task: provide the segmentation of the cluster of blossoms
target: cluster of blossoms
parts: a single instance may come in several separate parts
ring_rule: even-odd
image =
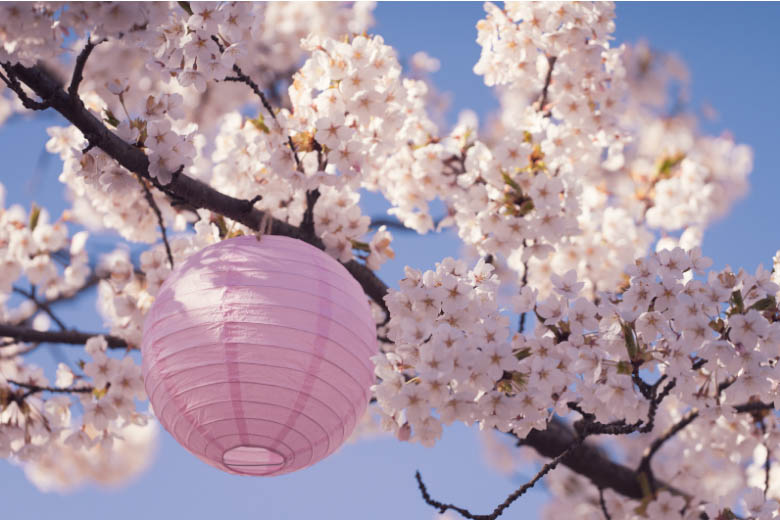
[[[70,294],[84,284],[90,273],[86,248],[87,232],[79,232],[70,237],[65,223],[69,215],[65,214],[54,222],[50,222],[49,212],[44,208],[33,207],[29,213],[18,204],[4,209],[5,189],[0,184],[0,315],[3,322],[19,323],[32,317],[30,312],[39,310],[28,305],[17,309],[9,308],[5,305],[13,290],[14,283],[23,276],[47,299],[52,299]],[[58,268],[58,263],[66,263],[64,270]]]
[[[496,298],[498,280],[492,273],[492,266],[481,262],[469,272],[463,262],[448,258],[437,264],[436,270],[422,273],[408,267],[399,291],[391,291],[386,300],[391,316],[388,326],[386,353],[375,357],[376,372],[382,382],[372,389],[384,414],[383,423],[400,437],[419,441],[430,446],[441,436],[442,426],[458,420],[469,423],[477,421],[484,427],[497,427],[505,431],[544,425],[545,414],[532,398],[529,403],[509,396],[523,380],[504,376],[519,368],[515,345],[509,339],[508,318],[500,316]],[[433,407],[440,413],[438,418],[431,414]]]
[[[543,300],[527,285],[513,300],[516,312],[535,312],[537,324],[532,334],[516,334],[510,343],[508,320],[497,313],[494,288],[499,283],[482,261],[468,274],[464,266],[447,261],[423,275],[409,271],[399,290],[386,297],[392,316],[387,334],[396,347],[378,359],[376,372],[382,381],[374,391],[387,417],[385,425],[404,437],[431,444],[443,425],[457,420],[515,433],[520,438],[549,419],[551,410],[565,417],[572,402],[601,423],[654,421],[654,436],[640,435],[619,438],[628,466],[637,466],[649,442],[691,413],[697,419],[666,443],[655,459],[655,477],[683,488],[701,502],[689,503],[691,519],[705,510],[711,517],[743,500],[748,510],[762,510],[754,518],[773,518],[779,506],[744,491],[764,477],[762,464],[767,456],[765,445],[775,445],[779,432],[776,416],[762,412],[780,406],[780,309],[780,274],[759,268],[754,274],[729,270],[704,272],[712,262],[695,249],[687,253],[678,247],[642,258],[627,268],[628,284],[618,292],[600,292],[596,304],[580,296],[584,286],[571,271],[562,277],[552,276],[553,293]],[[558,474],[559,484],[553,486],[556,502],[548,508],[547,518],[559,518],[563,511],[578,510],[580,515],[601,514],[598,490],[570,472]],[[640,513],[634,513],[638,505],[614,494],[609,503],[617,518],[671,518],[687,504],[682,498],[661,494]],[[659,379],[670,383],[668,396],[650,418],[651,400],[642,392],[642,382]],[[468,308],[472,301],[487,301],[479,307],[493,314]],[[717,474],[731,474],[731,479],[712,478]],[[675,504],[672,513],[665,502]],[[403,430],[411,426],[412,437]]]
[[[305,47],[313,53],[295,77],[290,93],[294,115],[289,124],[300,138],[307,137],[317,142],[326,155],[328,164],[336,167],[340,178],[324,182],[381,191],[394,207],[391,211],[405,225],[423,233],[431,229],[433,224],[427,205],[449,184],[441,169],[442,147],[435,144],[436,126],[425,112],[425,96],[429,89],[424,81],[403,77],[395,52],[378,37],[358,36],[347,42],[311,37],[305,41]]]
[[[75,370],[61,362],[57,368],[53,396],[43,392],[51,385],[42,368],[25,361],[23,356],[37,349],[38,343],[4,342],[0,359],[0,456],[23,462],[32,480],[44,488],[65,489],[86,479],[94,480],[99,473],[101,481],[121,481],[147,467],[156,427],[147,424],[147,415],[137,411],[137,400],[145,400],[139,364],[129,355],[119,358],[107,355],[105,338],[97,336],[88,341],[84,349],[91,359]],[[49,307],[60,301],[68,299],[83,289],[94,275],[89,265],[86,244],[88,233],[82,230],[70,236],[67,227],[68,213],[52,223],[47,210],[35,207],[28,213],[17,204],[6,209],[0,201],[0,321],[6,325],[47,331],[56,323],[59,328],[65,328]],[[82,410],[80,419],[74,415],[76,406]]]
[[[468,205],[472,197],[453,195],[452,208],[461,238],[483,254],[495,253],[496,222],[523,230],[520,234],[499,232],[498,239],[509,266],[545,295],[551,290],[550,275],[574,269],[589,293],[618,288],[623,267],[647,252],[659,232],[664,235],[657,248],[693,248],[701,244],[703,229],[745,193],[747,176],[753,165],[749,148],[735,145],[729,137],[703,137],[698,134],[694,119],[678,109],[684,101],[677,99],[675,112],[667,113],[669,84],[688,80],[683,66],[671,57],[653,54],[643,45],[610,49],[608,40],[614,28],[612,4],[580,4],[548,3],[507,5],[505,10],[486,3],[487,18],[478,24],[483,52],[475,71],[484,75],[487,85],[500,85],[501,116],[482,138],[486,146],[476,143],[465,153],[466,178],[483,179],[498,171],[507,173],[506,179],[493,174],[497,194],[518,192],[512,185],[526,183],[541,171],[561,183],[561,211],[547,211],[548,218],[557,225],[556,233],[536,237],[522,225],[535,218],[531,212],[521,224],[497,218],[495,209],[504,201],[494,194],[490,210],[479,204]],[[536,198],[524,188],[520,201],[529,200],[526,207],[536,206]]]
[[[172,196],[176,175],[184,174],[292,226],[310,225],[329,253],[344,263],[356,259],[373,271],[395,256],[387,228],[373,226],[359,206],[362,190],[381,191],[399,223],[422,234],[450,226],[480,260],[474,268],[448,257],[426,273],[407,266],[405,279],[384,299],[390,314],[378,330],[384,351],[374,358],[378,380],[374,390],[382,426],[400,438],[433,446],[447,425],[458,421],[522,438],[559,417],[647,427],[613,439],[625,463],[636,468],[651,441],[689,416],[691,422],[665,442],[653,460],[654,477],[686,491],[692,498],[661,490],[635,502],[608,490],[602,499],[584,477],[565,470],[552,473],[547,517],[601,517],[605,506],[614,518],[726,518],[728,509],[741,508],[750,519],[777,517],[780,475],[763,495],[765,468],[780,437],[772,408],[780,407],[780,310],[780,252],[772,270],[705,272],[711,262],[699,251],[703,230],[746,191],[751,151],[725,137],[701,137],[692,118],[677,109],[667,113],[669,84],[687,81],[681,64],[640,46],[612,48],[613,3],[486,4],[487,17],[476,25],[482,54],[473,70],[498,90],[502,114],[484,127],[468,112],[448,131],[430,105],[438,96],[426,73],[438,67],[433,58],[415,54],[408,72],[380,36],[368,36],[371,4],[180,2],[141,4],[12,4],[0,6],[0,62],[32,66],[41,61],[67,78],[73,65],[59,59],[68,45],[94,44],[77,93],[86,108],[120,138],[149,157],[148,177],[128,171],[74,127],[50,127],[47,150],[63,159],[61,178],[73,198],[73,208],[52,224],[45,209],[0,208],[0,325],[47,331],[57,319],[49,306],[90,286],[85,230],[70,236],[65,222],[114,231],[127,241],[151,244],[135,265],[127,248],[103,255],[97,268],[99,309],[111,334],[131,347],[122,358],[113,355],[99,336],[85,343],[90,360],[71,367],[61,363],[52,387],[41,369],[22,358],[38,344],[11,340],[0,343],[0,456],[23,462],[31,479],[43,487],[63,489],[88,479],[114,482],[139,471],[148,459],[155,430],[140,411],[145,395],[132,347],[140,344],[143,319],[172,267],[207,245],[256,230]],[[0,123],[22,107],[13,88],[0,93]],[[518,314],[529,326],[516,332],[509,322]],[[446,212],[437,223],[430,209],[443,204]],[[266,92],[258,104],[253,90]],[[159,227],[177,233],[168,239]]]
[[[146,399],[140,367],[129,354],[120,359],[107,354],[105,337],[97,336],[88,340],[84,350],[91,357],[90,361],[81,363],[80,374],[76,374],[67,364],[59,363],[54,387],[63,394],[42,398],[40,393],[51,386],[41,368],[22,362],[21,357],[3,357],[0,361],[0,456],[26,463],[32,479],[44,488],[67,489],[100,473],[99,481],[122,481],[145,468],[149,463],[156,427],[148,422],[147,414],[138,412],[136,400]],[[74,400],[70,395],[75,395],[83,412],[80,418],[73,417]]]

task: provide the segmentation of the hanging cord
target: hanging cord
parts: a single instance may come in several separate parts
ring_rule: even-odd
[[[260,241],[264,235],[269,235],[272,233],[273,219],[270,215],[270,213],[266,211],[263,215],[259,224],[257,232],[255,234],[257,241]]]

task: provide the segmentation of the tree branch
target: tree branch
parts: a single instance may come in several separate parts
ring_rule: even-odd
[[[98,45],[106,41],[105,37],[93,43],[90,36],[88,36],[86,45],[76,58],[76,60],[72,76],[71,82],[68,89],[68,93],[71,97],[78,98],[78,90],[80,83],[83,79],[83,72],[87,61],[93,49]]]
[[[90,338],[98,336],[104,336],[110,348],[132,348],[124,339],[102,333],[87,333],[73,330],[57,331],[40,331],[33,329],[14,325],[0,324],[0,337],[9,337],[22,342],[51,343],[57,343],[77,345],[84,345]]]
[[[543,466],[539,472],[528,482],[513,492],[489,514],[485,515],[477,515],[472,513],[466,509],[450,504],[446,504],[438,501],[432,498],[422,480],[421,474],[418,470],[415,475],[423,500],[428,504],[438,509],[440,513],[450,510],[456,511],[464,517],[471,520],[494,520],[500,516],[510,505],[531,488],[548,473],[554,469],[565,457],[581,443],[583,439],[579,438],[564,451]]]
[[[651,465],[651,459],[660,448],[669,440],[695,420],[699,415],[698,410],[692,410],[682,419],[670,428],[663,434],[652,442],[645,451],[638,467],[637,472],[646,474],[651,487],[655,481]]]
[[[275,122],[279,124],[276,116],[267,98],[261,88],[235,63],[232,68],[236,76],[232,77],[225,77],[224,81],[240,82],[249,86],[260,99],[263,106]],[[302,165],[292,138],[288,134],[287,139],[288,145],[293,155],[298,171],[303,172]],[[221,53],[225,50],[224,46],[217,36],[212,35],[212,39],[217,45]]]
[[[167,256],[171,269],[174,269],[174,262],[169,242],[168,241],[166,229],[160,209],[155,200],[151,191],[142,177],[137,179],[143,188],[145,193],[145,197],[149,205],[155,214],[157,218]]]
[[[316,188],[313,190],[306,190],[306,206],[301,225],[301,230],[308,235],[315,236],[315,226],[313,212],[315,205],[320,196],[320,191]]]
[[[67,329],[64,323],[55,315],[48,302],[38,300],[33,293],[14,286],[11,290],[26,297],[35,304],[36,308],[47,314],[57,325],[63,331]]]
[[[203,208],[241,223],[254,230],[258,229],[265,213],[251,207],[247,201],[226,195],[198,180],[183,174],[176,175],[168,185],[163,186],[149,175],[149,159],[142,150],[125,142],[110,130],[78,101],[70,97],[50,74],[39,66],[27,67],[17,64],[9,67],[19,79],[81,131],[92,143],[113,158],[126,169],[152,182],[168,195],[187,202],[196,208]],[[361,285],[368,296],[388,312],[383,299],[389,289],[368,267],[353,260],[343,265]],[[271,234],[282,235],[299,239],[324,250],[324,245],[320,239],[306,235],[300,228],[274,218],[271,221]]]
[[[545,107],[548,101],[548,93],[554,67],[557,57],[555,56],[548,56],[548,70],[545,78],[545,82],[540,96],[538,111],[545,111]],[[550,112],[548,109],[546,112],[546,116],[549,116]]]
[[[451,504],[446,504],[431,498],[418,471],[415,475],[424,501],[430,505],[439,509],[440,514],[450,509],[459,513],[467,519],[478,520],[494,520],[503,513],[505,509],[532,487],[542,478],[551,471],[571,453],[582,445],[585,439],[592,435],[625,435],[637,432],[647,433],[653,429],[654,421],[657,408],[674,387],[677,380],[670,381],[659,394],[658,389],[665,377],[660,378],[654,385],[647,385],[637,374],[638,379],[646,386],[646,398],[650,400],[650,405],[647,421],[639,420],[633,423],[629,424],[622,420],[605,423],[598,422],[595,415],[584,410],[575,402],[566,403],[569,408],[582,415],[582,419],[573,424],[576,432],[558,454],[549,456],[553,459],[545,464],[535,477],[511,494],[488,515],[475,515],[468,510]],[[639,486],[640,478],[644,473],[638,470],[636,481]],[[594,481],[601,492],[605,485]],[[651,479],[650,486],[654,490],[654,484]],[[644,496],[640,485],[640,496]],[[527,444],[525,440],[520,444]]]
[[[562,464],[574,472],[588,479],[596,486],[602,488],[608,488],[628,498],[640,500],[645,496],[640,483],[640,473],[623,465],[616,463],[600,450],[591,444],[585,443],[572,451],[566,458],[562,460]],[[576,434],[560,419],[554,417],[545,431],[532,430],[526,438],[519,441],[521,445],[531,447],[541,455],[550,458],[554,458],[565,452],[576,439]],[[665,483],[658,484],[673,493],[686,496],[686,494]]]
[[[88,393],[93,391],[93,387],[63,388],[44,386],[19,382],[12,380],[7,380],[7,382],[28,390],[20,399],[23,399],[33,394],[42,392],[59,393]]]
[[[605,520],[611,520],[611,517],[608,511],[606,503],[604,497],[604,489],[602,488],[598,488],[599,494],[599,503],[603,514],[605,518]]]
[[[2,69],[6,72],[7,76],[0,73],[0,79],[2,79],[10,89],[14,91],[22,102],[24,107],[33,110],[46,110],[50,105],[45,100],[41,102],[33,100],[28,96],[15,76],[10,64],[6,62],[7,63],[2,63]]]

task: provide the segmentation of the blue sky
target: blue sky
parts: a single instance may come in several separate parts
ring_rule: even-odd
[[[226,475],[196,460],[163,432],[157,458],[150,470],[129,486],[114,491],[90,487],[70,495],[42,494],[24,478],[19,468],[0,461],[0,506],[4,517],[78,519],[188,518],[194,520],[218,518],[272,520],[320,518],[431,519],[434,512],[421,501],[412,476],[419,467],[435,497],[460,504],[478,512],[488,512],[529,475],[507,479],[494,473],[482,462],[474,431],[463,427],[446,428],[442,441],[433,449],[382,438],[344,447],[339,453],[304,471],[276,478],[245,478]],[[694,109],[706,102],[716,109],[720,118],[703,126],[708,132],[718,134],[728,129],[738,142],[751,144],[756,155],[750,193],[726,218],[712,226],[705,235],[704,252],[715,259],[715,268],[729,264],[753,270],[760,262],[767,267],[780,244],[778,214],[780,147],[778,143],[780,64],[780,35],[775,26],[780,17],[780,4],[631,3],[618,5],[616,41],[620,43],[646,38],[654,48],[676,52],[688,65],[692,74],[691,105]],[[496,104],[489,89],[471,71],[479,55],[474,25],[482,15],[482,3],[434,4],[380,4],[375,12],[378,23],[374,29],[405,58],[422,49],[441,60],[442,67],[433,77],[440,90],[454,93],[452,119],[461,108],[472,108],[484,117]],[[45,127],[63,122],[52,113],[32,121],[20,117],[0,128],[0,178],[7,189],[6,204],[36,202],[52,207],[57,215],[65,206],[58,180],[59,160],[45,153]],[[450,235],[421,237],[406,235],[396,237],[397,258],[382,269],[381,276],[395,286],[406,264],[425,270],[446,255],[457,255],[458,244]],[[66,322],[97,331],[102,325],[94,309],[93,294],[60,311]],[[506,518],[535,518],[545,494],[535,490],[507,511]],[[108,237],[90,238],[91,251],[107,251],[113,240]],[[378,214],[382,207],[373,196],[366,199],[367,214]]]

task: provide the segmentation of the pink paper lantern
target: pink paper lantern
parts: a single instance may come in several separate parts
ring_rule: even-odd
[[[230,473],[250,475],[280,475],[309,466],[334,452],[346,439],[365,410],[374,378],[370,357],[377,352],[375,324],[363,289],[341,264],[315,247],[284,236],[265,236],[259,241],[254,237],[234,238],[209,246],[179,265],[164,283],[145,320],[142,345],[144,385],[161,425],[184,447],[210,465]]]

